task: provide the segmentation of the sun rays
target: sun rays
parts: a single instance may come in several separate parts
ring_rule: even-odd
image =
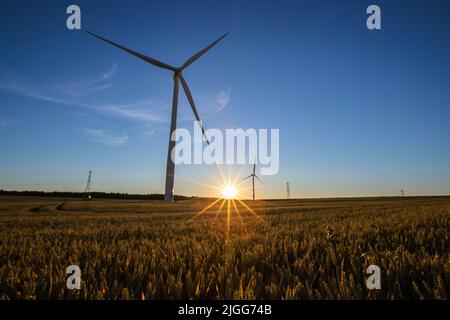
[[[205,212],[210,208],[215,205],[215,204],[221,200],[221,198],[217,199],[202,210],[195,215],[195,216],[188,220],[188,222],[190,222]]]
[[[231,227],[232,219],[235,218],[239,220],[242,226],[245,225],[245,222],[243,214],[245,212],[256,218],[259,222],[265,222],[265,220],[259,215],[243,201],[239,199],[230,197],[223,197],[215,200],[209,204],[203,209],[187,221],[188,224],[210,210],[214,210],[217,209],[212,220],[214,223],[222,215],[220,214],[225,214],[226,226],[225,224],[226,240],[227,242],[230,238],[230,231]],[[239,206],[242,206],[240,211]]]
[[[265,223],[264,218],[248,205],[251,203],[239,199],[239,193],[247,193],[248,187],[240,185],[239,178],[242,170],[242,166],[237,173],[225,172],[218,166],[218,176],[210,175],[208,179],[212,182],[208,185],[197,180],[193,180],[181,177],[177,177],[206,188],[210,190],[214,190],[219,197],[206,204],[207,205],[185,222],[188,224],[201,217],[203,221],[207,221],[219,227],[223,225],[227,243],[230,239],[231,232],[234,228],[234,221],[237,221],[239,225],[244,228],[239,229],[239,232],[247,233],[248,229],[248,223],[252,224],[255,220],[259,222]],[[224,222],[218,222],[222,216]]]

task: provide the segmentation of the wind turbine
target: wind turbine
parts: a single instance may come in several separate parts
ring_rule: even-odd
[[[255,178],[259,180],[260,182],[264,184],[262,180],[257,176],[255,172],[256,168],[256,162],[253,167],[253,173],[241,180],[241,182],[249,178],[252,178],[252,184],[253,196],[253,200],[255,200]]]
[[[178,102],[179,83],[180,81],[184,91],[191,107],[197,122],[200,124],[202,132],[208,144],[210,144],[206,136],[197,111],[195,105],[191,92],[181,72],[194,62],[225,37],[229,33],[226,33],[208,46],[185,61],[184,64],[179,67],[174,67],[165,63],[129,49],[123,46],[106,39],[94,33],[88,31],[84,31],[89,34],[118,48],[123,50],[153,65],[173,72],[173,82],[174,80],[172,107],[171,122],[168,148],[166,174],[165,190],[164,201],[173,201],[174,189],[174,177],[175,165],[171,156],[172,151],[176,142],[171,140],[172,135],[176,129]]]

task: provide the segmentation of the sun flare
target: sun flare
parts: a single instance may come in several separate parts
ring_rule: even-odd
[[[235,187],[231,185],[226,185],[222,190],[222,194],[225,199],[232,199],[236,198],[236,195],[237,191]]]

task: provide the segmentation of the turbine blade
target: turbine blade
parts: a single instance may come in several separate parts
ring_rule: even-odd
[[[228,32],[226,33],[218,39],[205,48],[194,55],[187,60],[186,61],[180,68],[182,70],[184,69],[194,62],[210,49],[220,41],[228,35]]]
[[[253,168],[253,174],[255,174],[256,167],[256,163],[255,161]]]
[[[241,180],[241,182],[253,176],[251,175],[250,175],[246,177]]]
[[[101,40],[110,44],[127,52],[151,64],[155,66],[173,71],[176,71],[176,68],[157,60],[147,56],[134,51],[123,46],[106,39],[94,33],[84,30],[87,33]]]
[[[260,182],[264,184],[264,182],[256,175],[253,176],[258,179]]]
[[[190,105],[196,119],[200,124],[200,120],[201,121],[197,111],[195,105],[192,95],[188,86],[184,78],[180,72],[178,75],[185,93]],[[205,137],[206,141],[208,144],[209,146],[209,142],[208,138],[207,138],[204,130],[203,125],[201,125],[201,129],[204,137]]]

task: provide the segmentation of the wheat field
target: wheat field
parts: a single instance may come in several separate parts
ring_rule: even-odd
[[[186,200],[168,204],[161,201],[87,200],[1,196],[0,201],[0,299],[448,299],[450,292],[450,197],[409,197],[345,199],[313,199],[268,201],[218,202],[199,215],[199,213],[215,200]],[[367,278],[366,269],[371,263],[380,266],[382,289],[368,290],[365,284]],[[78,265],[81,270],[81,290],[69,290],[66,285],[68,265]]]

